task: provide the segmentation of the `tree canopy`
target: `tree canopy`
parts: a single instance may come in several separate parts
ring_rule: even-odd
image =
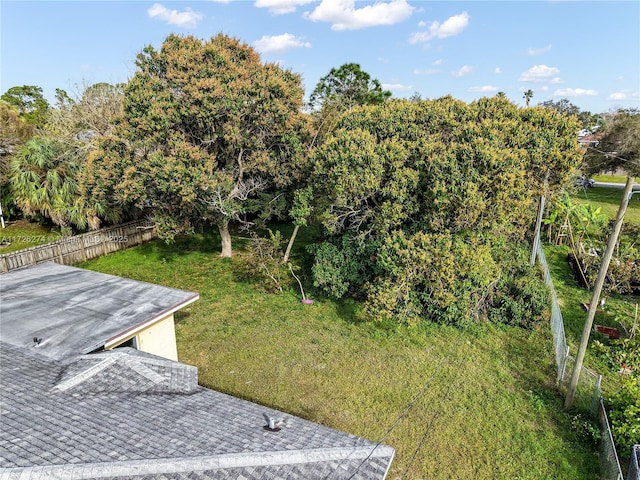
[[[35,131],[33,138],[17,150],[12,158],[9,173],[9,186],[16,204],[27,217],[47,219],[69,230],[74,227],[83,230],[87,228],[98,228],[102,219],[114,220],[107,205],[95,202],[93,198],[82,198],[79,183],[88,154],[97,147],[95,140],[98,135],[109,133],[121,115],[122,107],[122,87],[102,83],[86,86],[74,99],[61,89],[57,91],[58,105],[47,110],[47,115]],[[42,92],[38,87],[34,87],[35,91]]]
[[[45,125],[49,105],[44,96],[42,88],[38,86],[26,85],[21,86],[16,86],[12,87],[3,94],[0,99],[15,108],[28,124],[38,127]]]
[[[229,221],[249,222],[252,215],[268,211],[274,204],[274,189],[288,185],[296,174],[296,167],[304,153],[303,144],[307,119],[302,114],[303,90],[299,76],[272,63],[262,63],[259,56],[252,48],[236,39],[220,34],[208,40],[171,35],[165,39],[159,51],[149,45],[136,58],[137,71],[125,88],[123,122],[114,134],[104,138],[100,148],[91,158],[83,178],[83,191],[87,197],[95,196],[109,203],[132,205],[140,210],[148,209],[155,219],[160,235],[169,240],[177,233],[205,223],[218,225],[222,239],[222,256],[232,255]]]
[[[328,74],[320,79],[310,97],[310,103],[312,107],[322,106],[328,103],[340,105],[342,110],[347,110],[358,105],[370,105],[382,103],[391,96],[391,92],[383,89],[379,81],[371,78],[369,74],[361,69],[360,65],[356,63],[348,63],[336,68],[332,68]]]
[[[597,147],[588,147],[584,159],[585,163],[584,170],[590,174],[621,169],[631,175],[640,177],[640,111],[633,109],[628,110],[618,110],[604,116],[604,127],[598,131],[599,143]]]
[[[580,123],[581,128],[586,129],[591,129],[595,127],[599,124],[599,115],[594,115],[588,111],[583,111],[576,105],[572,103],[566,98],[563,98],[557,101],[549,100],[538,104],[539,106],[552,109],[564,115],[576,117]]]
[[[449,96],[431,101],[414,102],[397,100],[378,105],[355,108],[341,117],[337,127],[313,156],[312,186],[316,202],[315,211],[324,228],[325,240],[314,247],[315,261],[313,268],[315,284],[337,297],[348,293],[365,298],[376,316],[402,318],[408,321],[425,316],[451,321],[485,313],[502,278],[512,274],[505,265],[516,265],[505,251],[522,240],[534,217],[533,201],[536,195],[565,183],[581,156],[575,140],[576,123],[548,109],[538,108],[519,109],[503,97],[485,98],[468,105]]]

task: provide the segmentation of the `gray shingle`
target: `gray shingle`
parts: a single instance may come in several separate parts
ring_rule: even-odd
[[[382,479],[393,457],[393,450],[383,446],[375,449],[368,460],[375,443],[255,404],[194,385],[194,367],[127,350],[82,357],[66,364],[41,356],[37,350],[20,348],[0,342],[0,364],[2,368],[0,399],[1,410],[0,479],[20,472],[30,478],[94,478],[133,479],[193,478],[197,479],[245,478],[252,480],[259,478],[307,479],[324,478],[335,472],[334,479],[348,478],[357,471],[355,478]],[[189,391],[179,388],[158,389],[166,385],[163,379],[185,374],[193,388]],[[264,430],[265,415],[284,419],[284,426],[278,433]],[[80,364],[91,369],[112,358],[117,359],[85,378]],[[83,380],[61,391],[55,386],[81,376]]]

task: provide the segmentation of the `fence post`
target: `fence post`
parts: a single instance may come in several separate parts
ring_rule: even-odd
[[[595,388],[594,387],[594,392],[591,404],[591,411],[592,415],[597,413],[598,405],[600,398],[602,398],[601,393],[601,389],[602,375],[598,375],[598,377]]]
[[[84,241],[85,237],[82,235],[77,238],[80,240],[81,249],[81,253],[83,262],[86,262],[87,260],[87,256],[85,247],[85,243]]]
[[[558,385],[561,386],[566,372],[566,367],[567,361],[569,357],[569,346],[567,345],[565,350],[564,355],[561,366],[561,369],[559,373],[559,378]]]
[[[60,264],[64,264],[64,260],[63,258],[61,244],[59,243],[57,243],[58,255],[59,262]]]

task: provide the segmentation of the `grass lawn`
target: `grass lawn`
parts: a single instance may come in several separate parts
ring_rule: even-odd
[[[413,329],[376,325],[362,321],[357,302],[321,299],[310,289],[309,295],[316,300],[312,306],[299,303],[299,292],[292,287],[279,296],[262,293],[249,283],[241,281],[235,271],[241,252],[231,261],[218,258],[219,236],[207,231],[169,245],[153,242],[85,263],[84,268],[198,292],[201,299],[178,314],[176,328],[180,361],[198,366],[201,385],[282,410],[354,434],[393,446],[397,452],[388,479],[597,479],[599,468],[595,447],[573,417],[563,411],[562,400],[555,391],[555,367],[548,325],[532,331],[483,325],[465,330],[429,324]],[[241,251],[241,241],[236,239],[235,249]],[[404,410],[418,396],[412,409]]]
[[[30,222],[24,219],[15,221],[6,222],[6,228],[0,230],[0,254],[12,252],[42,244],[48,243],[60,238],[59,229],[53,229],[50,227]]]
[[[580,191],[572,196],[572,200],[577,203],[592,204],[597,207],[601,207],[603,213],[607,215],[611,221],[615,219],[622,199],[623,189],[603,187],[594,187],[589,189]],[[625,223],[634,223],[640,226],[640,193],[635,193],[632,196],[625,214]]]
[[[627,176],[623,175],[596,175],[592,177],[595,181],[599,182],[612,183],[616,183],[625,184],[627,179]]]

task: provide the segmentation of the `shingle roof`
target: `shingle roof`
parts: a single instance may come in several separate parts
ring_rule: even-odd
[[[39,301],[27,279],[11,290],[13,307],[6,311],[3,285],[2,328],[0,332],[0,479],[129,479],[133,480],[268,479],[348,479],[375,480],[384,478],[395,453],[391,448],[290,415],[198,386],[197,368],[128,348],[81,355],[76,344],[60,343],[54,350],[16,340],[16,334],[8,329],[6,320],[11,326],[19,291],[30,291],[31,302]],[[269,418],[276,419],[279,432],[265,429]],[[56,325],[56,314],[43,318]],[[33,311],[28,302],[22,302],[26,311]]]
[[[127,349],[80,357],[68,364],[42,356],[35,346],[29,350],[0,342],[0,406],[0,479],[26,478],[201,479],[245,478],[312,479],[328,478],[383,479],[393,456],[393,449],[265,407],[197,386],[194,368]],[[265,429],[268,417],[276,418],[281,429],[276,432]]]
[[[31,267],[0,275],[0,315],[2,319],[0,330],[3,341],[17,346],[30,347],[35,337],[43,340],[39,347],[41,353],[55,359],[63,359],[92,351],[101,347],[111,338],[131,328],[161,317],[198,299],[197,293],[180,290],[63,265],[48,262]]]

